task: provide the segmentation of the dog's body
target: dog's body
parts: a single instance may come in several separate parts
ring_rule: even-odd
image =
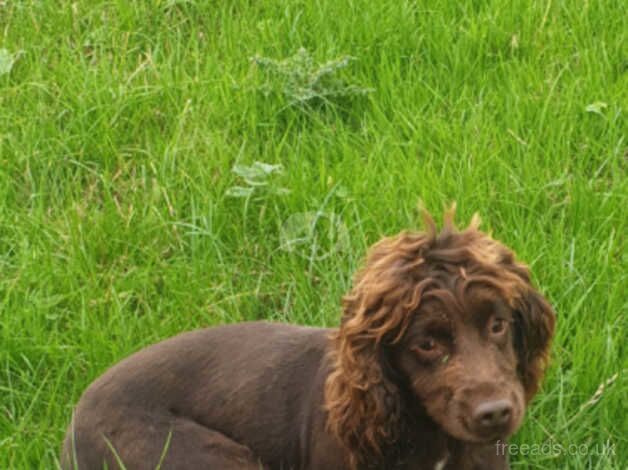
[[[168,441],[163,468],[200,469],[259,468],[258,459],[271,468],[331,468],[320,462],[312,462],[311,447],[331,444],[311,441],[312,434],[325,434],[315,431],[323,428],[322,408],[307,406],[314,401],[321,402],[326,372],[322,360],[328,340],[326,330],[260,322],[226,326],[185,333],[141,351],[112,368],[88,389],[75,413],[73,434],[69,433],[65,452],[72,455],[72,448],[92,450],[77,453],[79,469],[101,468],[103,456],[109,454],[108,463],[112,469],[114,462],[103,436],[107,437],[129,469],[155,468]]]
[[[530,283],[528,271],[507,248],[476,230],[477,222],[461,233],[455,230],[450,215],[440,235],[429,218],[430,233],[402,234],[374,245],[351,290],[343,299],[343,317],[339,329],[322,329],[258,322],[218,327],[186,333],[144,349],[114,366],[88,388],[78,405],[64,443],[62,468],[88,470],[107,468],[147,469],[286,470],[396,469],[419,470],[501,470],[509,468],[502,441],[520,426],[526,405],[538,389],[554,324],[553,310]]]
[[[116,468],[118,457],[128,470],[155,469],[163,456],[161,468],[234,470],[239,469],[301,469],[342,470],[348,465],[342,448],[333,436],[325,431],[325,411],[322,406],[324,387],[330,366],[326,358],[332,330],[262,322],[252,322],[188,332],[141,350],[110,369],[87,389],[76,411],[64,445],[64,468],[101,469],[105,460],[109,468]],[[425,426],[415,428],[416,436],[408,435],[387,463],[385,469],[414,470],[481,468],[496,470],[508,468],[505,457],[499,455],[496,445],[474,446],[452,440],[432,424],[424,433]],[[427,415],[414,418],[432,423]],[[482,457],[482,464],[473,462]]]

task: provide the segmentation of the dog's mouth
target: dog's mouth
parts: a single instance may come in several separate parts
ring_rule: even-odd
[[[474,429],[464,416],[459,417],[459,422],[464,431],[466,437],[461,440],[476,444],[486,444],[493,443],[499,439],[504,440],[514,433],[510,426],[504,429],[498,429],[491,431],[480,432]]]

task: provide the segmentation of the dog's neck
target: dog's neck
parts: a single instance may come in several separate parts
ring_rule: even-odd
[[[453,450],[451,446],[456,447],[451,438],[441,428],[426,412],[423,406],[416,401],[416,397],[402,394],[403,421],[401,425],[401,432],[398,451],[403,460],[412,459],[418,459],[422,462],[440,462],[448,459]]]

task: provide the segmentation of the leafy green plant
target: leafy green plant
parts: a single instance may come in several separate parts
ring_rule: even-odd
[[[19,57],[22,51],[16,53],[12,53],[4,48],[0,48],[0,76],[3,75],[8,74],[12,71],[13,66]]]
[[[234,165],[232,170],[242,181],[244,185],[236,185],[228,188],[226,195],[233,197],[250,197],[255,193],[259,193],[263,191],[267,193],[280,195],[288,193],[289,189],[278,187],[272,184],[272,175],[283,173],[283,166],[280,164],[273,165],[258,161],[255,161],[252,165],[248,166],[239,164]]]
[[[315,62],[310,53],[304,48],[300,48],[293,56],[280,60],[256,55],[251,60],[266,74],[267,80],[261,87],[262,92],[267,96],[274,94],[279,94],[286,100],[287,106],[308,107],[324,104],[332,104],[339,99],[365,95],[373,91],[372,89],[353,84],[346,83],[339,75],[340,71],[348,67],[355,58],[351,56],[345,55],[320,64]]]

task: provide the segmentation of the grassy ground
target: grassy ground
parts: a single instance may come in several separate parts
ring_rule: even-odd
[[[53,468],[72,407],[88,383],[118,359],[147,344],[194,327],[259,318],[328,325],[337,323],[339,300],[367,246],[383,235],[419,226],[415,206],[420,197],[433,212],[456,199],[461,223],[479,210],[486,227],[532,265],[536,281],[555,305],[559,318],[553,364],[516,443],[561,446],[520,452],[513,456],[513,468],[621,469],[628,463],[626,268],[627,143],[625,117],[628,83],[625,8],[620,1],[471,2],[435,1],[422,8],[409,1],[152,1],[15,1],[0,4],[0,469]]]

